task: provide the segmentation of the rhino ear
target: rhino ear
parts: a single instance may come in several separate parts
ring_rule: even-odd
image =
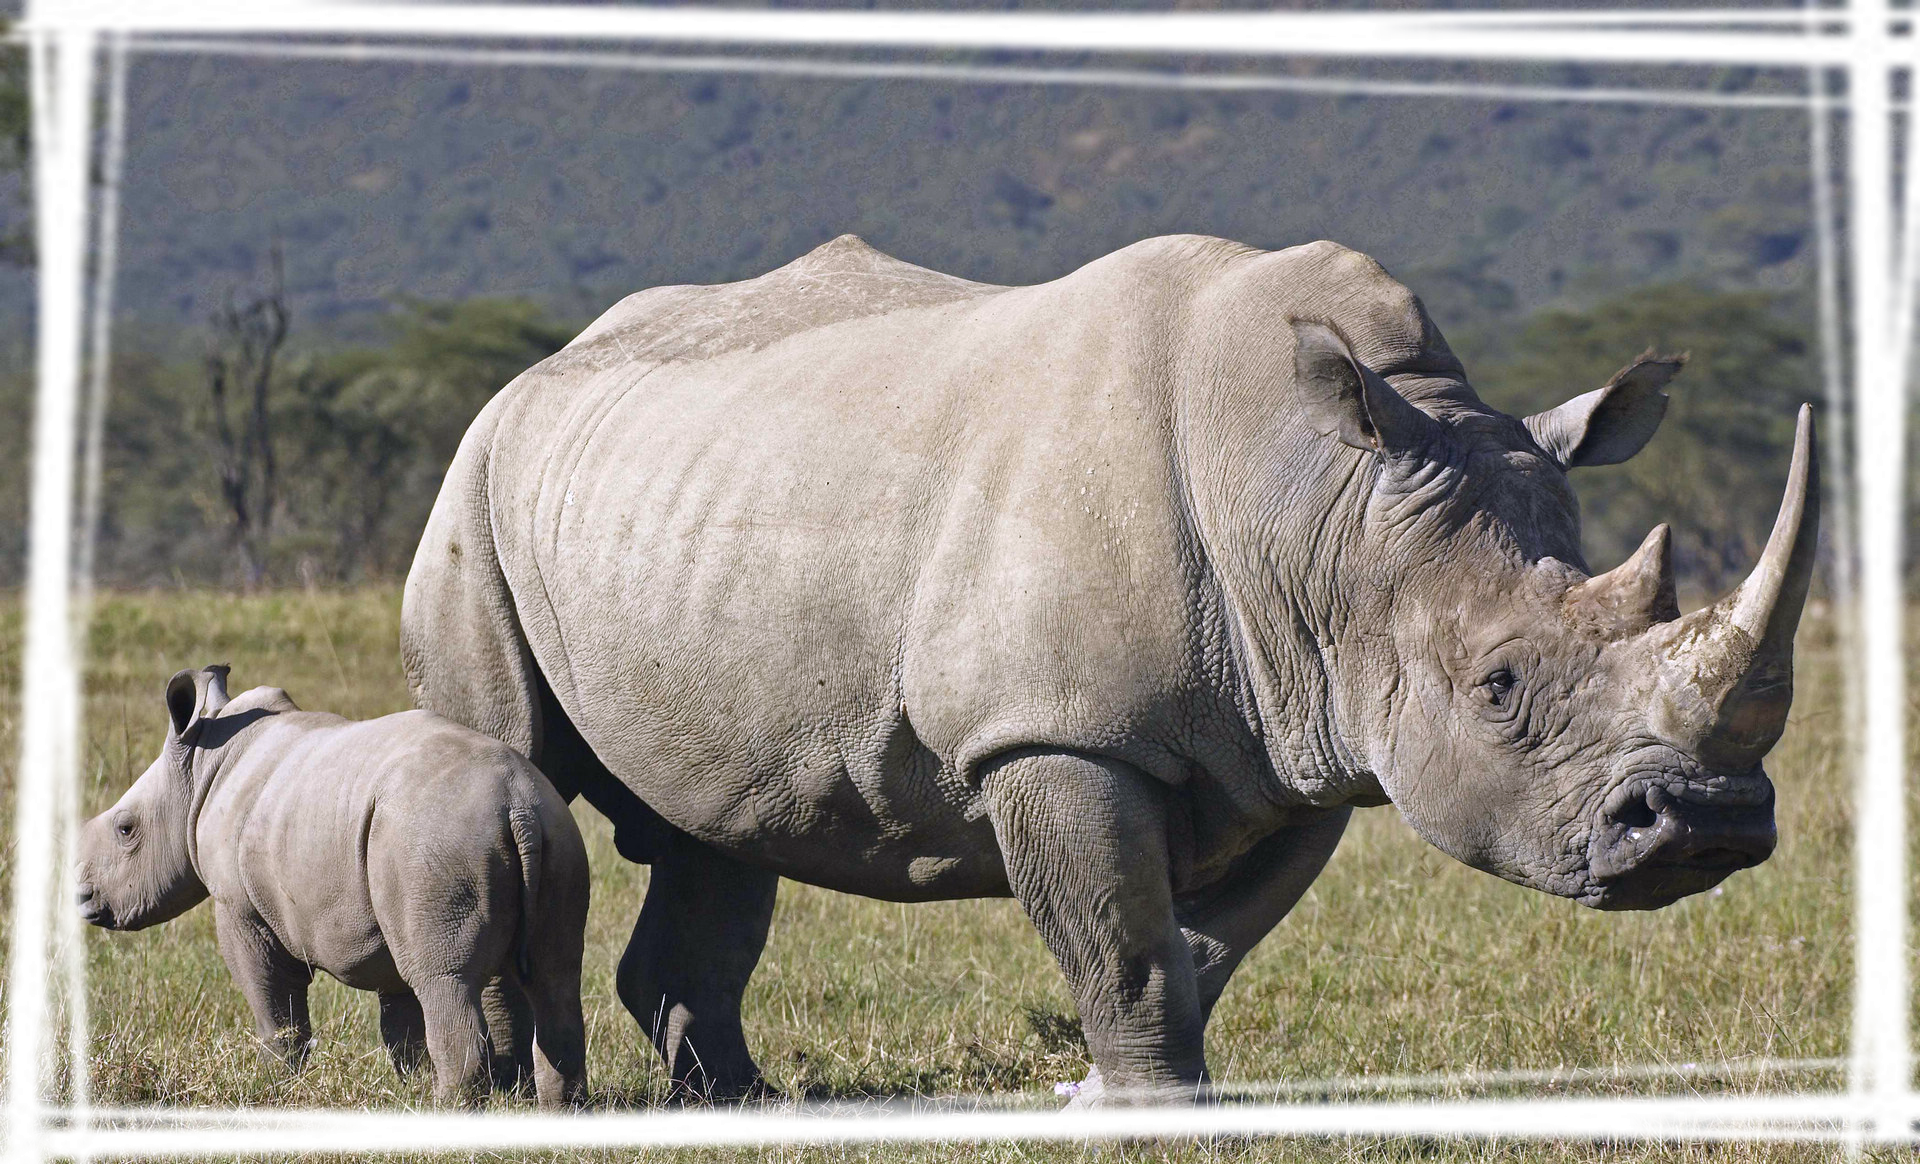
[[[1662,390],[1687,361],[1687,354],[1657,356],[1650,348],[1601,388],[1581,395],[1550,410],[1526,418],[1524,423],[1536,443],[1564,468],[1621,463],[1636,454],[1654,435],[1665,413],[1669,396]]]
[[[1419,451],[1431,440],[1437,422],[1398,394],[1383,378],[1359,366],[1346,344],[1332,329],[1317,323],[1291,320],[1295,343],[1295,384],[1306,417],[1316,430],[1357,449],[1389,456]]]
[[[207,720],[216,715],[229,702],[224,681],[231,670],[226,664],[210,666],[200,670],[183,670],[175,674],[168,683],[165,697],[173,735],[183,744],[191,746],[199,735]]]

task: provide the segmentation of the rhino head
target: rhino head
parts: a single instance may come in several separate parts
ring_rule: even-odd
[[[1316,324],[1295,323],[1296,378],[1310,421],[1329,437],[1373,454],[1365,501],[1353,618],[1368,625],[1344,637],[1350,657],[1332,679],[1343,735],[1411,825],[1435,846],[1473,867],[1601,909],[1657,909],[1768,858],[1774,846],[1773,788],[1760,762],[1782,734],[1791,700],[1793,639],[1813,571],[1819,487],[1810,408],[1801,408],[1786,494],[1764,553],[1748,579],[1722,600],[1683,616],[1676,602],[1667,526],[1657,526],[1630,559],[1609,572],[1590,577],[1580,553],[1578,508],[1565,474],[1574,467],[1622,462],[1650,440],[1666,407],[1665,385],[1685,358],[1645,355],[1603,387],[1522,422],[1467,399],[1436,401],[1423,410],[1355,360],[1337,334]]]
[[[228,703],[225,666],[177,672],[168,683],[165,696],[170,726],[161,753],[113,807],[82,825],[75,875],[77,903],[84,921],[113,930],[136,930],[169,921],[209,896],[196,870],[192,837],[195,818],[206,789],[197,786],[192,754],[207,724]]]

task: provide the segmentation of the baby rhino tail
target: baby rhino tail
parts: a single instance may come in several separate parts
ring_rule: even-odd
[[[532,975],[532,964],[530,945],[534,914],[538,906],[544,840],[537,813],[532,807],[516,805],[509,810],[508,816],[521,871],[521,909],[516,932],[515,958],[517,971],[524,982]]]

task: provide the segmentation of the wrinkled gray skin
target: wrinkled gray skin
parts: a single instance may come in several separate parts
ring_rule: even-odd
[[[1656,908],[1765,858],[1773,846],[1772,787],[1758,764],[1785,724],[1793,634],[1812,561],[1815,477],[1805,416],[1789,496],[1764,563],[1732,598],[1680,619],[1663,527],[1618,571],[1589,578],[1567,468],[1624,460],[1654,434],[1681,358],[1644,356],[1609,384],[1523,423],[1481,404],[1421,304],[1367,257],[1326,242],[1270,253],[1199,236],[1149,239],[1039,287],[977,285],[898,262],[847,236],[757,280],[637,293],[500,393],[470,428],[436,504],[406,587],[402,652],[418,703],[509,742],[613,818],[622,853],[654,865],[650,890],[617,979],[622,998],[687,1087],[740,1095],[761,1085],[739,1029],[739,999],[765,939],[778,876],[894,901],[1014,895],[1057,957],[1077,1003],[1097,1072],[1083,1096],[1191,1095],[1205,1080],[1202,1030],[1229,974],[1319,874],[1354,807],[1392,802],[1429,841],[1473,867],[1598,908]]]
[[[490,738],[419,710],[362,722],[300,711],[281,689],[260,687],[227,701],[224,666],[175,674],[165,691],[170,730],[162,753],[113,807],[84,825],[77,873],[79,908],[87,922],[113,930],[137,930],[169,920],[211,895],[221,953],[254,1013],[264,1047],[297,1070],[312,1042],[306,995],[316,969],[380,997],[380,1032],[397,1070],[406,1075],[430,1056],[441,1101],[478,1101],[488,1087],[492,1065],[480,992],[493,981],[523,1017],[511,1055],[530,1067],[542,1105],[577,1102],[585,1086],[584,1038],[579,981],[588,893],[585,847],[564,801],[526,759]]]

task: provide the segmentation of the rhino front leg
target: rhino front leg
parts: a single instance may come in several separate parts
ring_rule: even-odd
[[[996,762],[985,774],[983,786],[1012,891],[1061,966],[1076,1003],[1105,1099],[1192,1099],[1205,1082],[1204,1019],[1192,956],[1173,909],[1162,787],[1134,768],[1108,759],[1070,754],[1026,753]]]
[[[263,1050],[296,1072],[303,1066],[313,1043],[307,996],[313,976],[312,968],[293,957],[256,915],[216,904],[215,911],[216,938],[220,952],[255,1017],[256,1033]]]
[[[1222,882],[1177,899],[1174,906],[1194,962],[1203,1015],[1209,1017],[1232,973],[1246,956],[1292,909],[1329,860],[1343,834],[1352,811],[1347,806],[1327,810],[1306,821],[1279,830],[1240,859]]]
[[[748,1050],[741,1024],[741,1000],[767,940],[778,886],[778,874],[744,864],[675,829],[654,854],[648,891],[631,939],[618,968],[616,986],[623,1003],[648,1034],[665,1063],[676,1090],[688,1098],[728,1100],[754,1096],[766,1090],[761,1075]]]

